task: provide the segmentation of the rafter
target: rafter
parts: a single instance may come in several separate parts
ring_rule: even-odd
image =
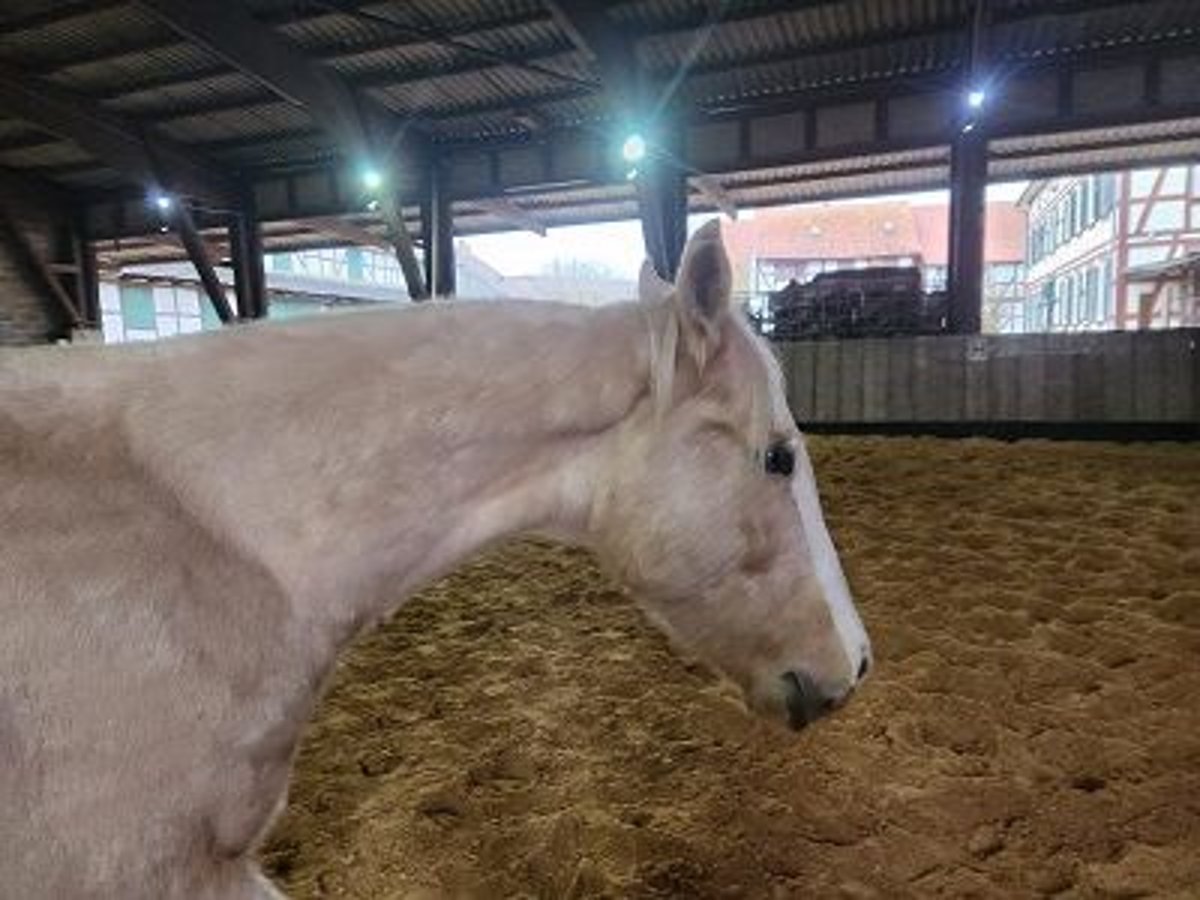
[[[546,0],[547,5],[559,27],[579,49],[587,53],[595,62],[605,90],[617,104],[626,104],[634,108],[640,107],[639,88],[639,68],[632,40],[613,24],[606,13],[606,5],[592,0]]]
[[[336,217],[320,217],[305,220],[305,224],[315,232],[331,234],[354,245],[363,246],[370,246],[388,250],[392,250],[392,245],[386,237],[355,223]]]
[[[714,205],[725,215],[732,220],[738,220],[738,209],[735,201],[721,183],[719,179],[710,175],[699,175],[692,178],[692,183],[702,196]]]
[[[211,249],[208,243],[200,234],[187,204],[181,202],[176,205],[172,218],[188,257],[194,268],[219,319],[227,324],[233,321],[235,316],[223,286],[212,263],[210,255]]]
[[[159,185],[165,189],[219,204],[228,204],[236,193],[234,183],[210,161],[167,139],[148,133],[133,122],[97,107],[94,103],[7,63],[0,62],[0,110],[74,142],[107,165],[143,185]]]
[[[336,74],[311,62],[295,45],[259,22],[239,3],[232,0],[210,0],[201,7],[186,0],[138,0],[139,5],[183,36],[201,44],[284,100],[307,110],[317,124],[345,148],[350,159],[358,166],[383,166],[390,160],[403,132],[390,112],[372,99],[358,94]],[[411,297],[425,297],[426,290],[412,239],[392,197],[386,191],[379,200]]]
[[[53,304],[47,303],[47,312],[57,331],[68,330],[78,325],[83,320],[75,302],[60,283],[52,264],[43,257],[20,227],[17,216],[0,203],[0,243],[7,243],[18,265],[37,288],[36,294],[46,302],[46,298],[53,299]]]
[[[504,223],[515,226],[522,230],[529,231],[544,238],[547,233],[547,226],[535,213],[521,206],[511,199],[502,197],[480,199],[475,201],[472,205]]]

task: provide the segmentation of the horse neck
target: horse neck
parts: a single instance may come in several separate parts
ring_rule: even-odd
[[[319,323],[259,328],[194,345],[162,359],[158,390],[126,411],[133,452],[210,530],[269,571],[304,617],[331,622],[340,636],[387,614],[415,589],[491,542],[511,534],[540,529],[582,539],[607,433],[635,407],[647,390],[649,355],[644,312],[631,305],[598,311],[534,304],[467,304],[385,314],[354,314]]]

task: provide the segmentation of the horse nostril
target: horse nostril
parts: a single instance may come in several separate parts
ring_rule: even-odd
[[[859,665],[857,676],[857,680],[861,681],[868,673],[870,669],[870,661],[868,657],[864,655]]]

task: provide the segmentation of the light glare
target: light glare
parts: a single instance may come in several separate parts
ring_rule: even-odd
[[[622,156],[626,162],[633,164],[639,162],[645,158],[647,147],[644,137],[637,132],[628,136],[625,140],[622,146]]]
[[[362,182],[365,188],[369,191],[376,191],[383,185],[383,176],[379,171],[373,168],[367,168],[362,173]]]

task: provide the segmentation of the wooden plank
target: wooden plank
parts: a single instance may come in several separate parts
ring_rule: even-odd
[[[1151,331],[1142,331],[1133,334],[1133,418],[1137,421],[1162,421],[1164,413],[1165,377],[1163,334]]]
[[[888,397],[888,357],[889,341],[880,339],[868,339],[860,342],[863,350],[862,371],[862,421],[867,422],[883,422],[889,418]]]
[[[1104,370],[1104,422],[1128,422],[1134,419],[1133,391],[1134,387],[1133,358],[1133,333],[1120,332],[1104,336],[1101,351]]]
[[[813,421],[825,423],[836,421],[839,409],[840,359],[840,340],[824,340],[816,343],[814,412]]]
[[[1020,373],[1021,361],[1017,353],[1018,345],[1014,336],[996,340],[987,364],[988,368],[986,398],[987,418],[993,422],[1014,422],[1020,420]]]
[[[1192,380],[1194,369],[1193,356],[1195,352],[1196,334],[1185,331],[1173,331],[1162,334],[1163,370],[1164,375],[1162,416],[1164,420],[1170,422],[1186,422],[1190,420],[1196,386]]]
[[[838,404],[838,422],[860,423],[863,418],[863,349],[861,340],[849,339],[840,342],[840,354]]]
[[[938,396],[939,414],[943,421],[962,422],[965,416],[966,370],[966,354],[968,335],[956,335],[937,338],[934,347],[935,367],[939,377],[938,384]]]
[[[1045,416],[1045,376],[1044,335],[1025,335],[1014,339],[1020,363],[1018,373],[1018,419],[1022,421],[1043,421]]]
[[[925,422],[956,422],[961,420],[963,406],[962,397],[964,386],[963,366],[964,338],[957,336],[924,336],[913,339],[913,382],[915,420]]]
[[[1076,421],[1087,423],[1103,422],[1105,418],[1105,350],[1107,343],[1104,336],[1094,335],[1085,337],[1081,351],[1074,359],[1075,404],[1074,417]]]
[[[965,338],[963,346],[963,417],[966,421],[973,422],[987,421],[989,417],[988,400],[989,378],[991,370],[991,365],[997,342],[995,337],[977,335]]]
[[[1077,335],[1050,334],[1043,337],[1043,371],[1042,375],[1043,395],[1043,418],[1047,421],[1070,421],[1074,416],[1075,404],[1074,359],[1079,350],[1081,338]]]
[[[779,345],[783,352],[782,360],[785,367],[790,408],[795,419],[802,424],[813,421],[814,405],[815,349],[810,342],[789,342]]]
[[[1193,404],[1191,421],[1200,424],[1200,329],[1189,330],[1190,340],[1190,351],[1192,363],[1192,392]]]
[[[913,393],[914,366],[913,361],[913,338],[893,338],[888,340],[888,375],[887,394],[888,422],[911,422],[916,420]]]

